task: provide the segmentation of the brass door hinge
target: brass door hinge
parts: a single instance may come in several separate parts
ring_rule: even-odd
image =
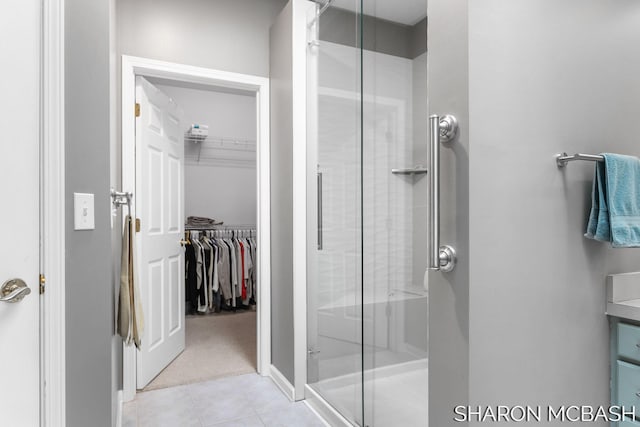
[[[39,279],[40,284],[39,285],[39,294],[43,294],[45,291],[45,287],[46,279],[44,275],[45,274],[40,274]]]
[[[141,104],[137,103],[135,105],[135,117],[139,117],[140,115],[140,105]]]
[[[135,228],[137,233],[140,232],[141,226],[141,222],[139,218],[136,218],[135,223]]]

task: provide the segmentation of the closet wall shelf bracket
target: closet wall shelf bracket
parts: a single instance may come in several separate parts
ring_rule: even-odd
[[[595,155],[589,154],[577,153],[573,155],[569,155],[565,152],[556,155],[556,163],[559,168],[562,168],[566,166],[568,162],[579,160],[586,161],[604,161],[604,157],[601,155]]]

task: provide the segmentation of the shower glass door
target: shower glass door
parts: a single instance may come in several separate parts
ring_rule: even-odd
[[[428,135],[426,28],[427,0],[364,0],[362,26],[362,177],[363,349],[363,403],[364,425],[371,427],[428,426],[428,287],[425,281],[427,262],[427,139]]]
[[[335,0],[315,18],[309,32],[308,65],[308,118],[309,174],[308,325],[308,385],[355,426],[428,426],[428,288],[425,278],[427,263],[427,107],[426,0]]]
[[[307,54],[308,82],[308,184],[309,203],[308,210],[308,355],[307,364],[308,384],[330,404],[354,424],[363,425],[362,379],[363,365],[362,300],[362,174],[361,99],[360,0],[341,1],[341,7],[318,5],[309,30],[309,41]]]

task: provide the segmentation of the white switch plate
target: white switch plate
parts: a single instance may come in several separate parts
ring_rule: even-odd
[[[94,206],[94,194],[80,193],[74,193],[74,230],[88,230],[95,229]]]

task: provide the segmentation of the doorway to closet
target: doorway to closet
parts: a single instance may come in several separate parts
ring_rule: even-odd
[[[257,371],[256,348],[256,301],[257,277],[255,273],[256,243],[256,96],[254,92],[191,84],[172,80],[148,78],[149,83],[173,100],[182,110],[181,128],[184,132],[184,148],[183,213],[185,224],[185,236],[183,242],[185,261],[185,339],[184,350],[145,386],[144,390],[163,388]]]
[[[123,57],[123,190],[135,189],[134,208],[138,224],[137,251],[140,281],[140,292],[145,320],[145,334],[140,350],[125,347],[123,361],[124,400],[132,400],[136,390],[152,390],[253,372],[267,374],[270,361],[270,314],[268,309],[269,289],[268,183],[259,178],[268,172],[268,79],[130,57]],[[127,105],[135,105],[133,122],[128,119]],[[129,102],[131,93],[136,93],[135,102]]]

